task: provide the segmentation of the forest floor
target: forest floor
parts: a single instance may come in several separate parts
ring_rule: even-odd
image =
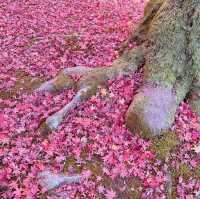
[[[127,199],[144,198],[165,199],[171,188],[172,198],[189,199],[200,199],[200,119],[190,108],[186,101],[181,103],[176,115],[176,120],[170,132],[161,139],[145,140],[133,134],[126,129],[124,119],[125,113],[142,81],[142,69],[138,70],[135,74],[119,77],[109,83],[109,88],[99,87],[97,94],[85,103],[76,109],[67,116],[60,127],[46,138],[42,138],[37,130],[40,123],[51,114],[57,111],[74,97],[75,91],[71,90],[65,91],[57,95],[37,93],[33,91],[43,82],[54,77],[62,68],[79,66],[98,67],[109,66],[118,56],[117,49],[120,45],[131,33],[143,13],[145,1],[141,0],[58,0],[54,1],[48,0],[24,1],[0,0],[0,197],[7,199],[13,198],[18,199],[54,198],[85,199],[99,198],[112,199],[116,198]],[[68,175],[81,174],[85,179],[78,184],[64,185],[48,192],[38,181],[38,173],[48,170],[57,173],[64,173]]]

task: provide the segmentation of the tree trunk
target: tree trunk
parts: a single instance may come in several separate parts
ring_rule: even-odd
[[[150,135],[157,135],[165,131],[170,127],[174,120],[174,117],[177,107],[185,97],[190,89],[192,96],[189,101],[195,111],[200,112],[199,106],[200,102],[199,94],[200,78],[199,69],[200,71],[200,37],[197,35],[200,35],[200,1],[190,0],[167,0],[165,1],[150,1],[155,3],[154,7],[159,5],[160,7],[154,14],[153,12],[154,17],[149,17],[153,14],[147,14],[150,19],[147,23],[142,22],[141,29],[139,25],[139,42],[142,42],[142,47],[145,58],[144,73],[144,81],[143,86],[135,97],[127,113],[127,124],[132,130],[136,129],[141,130],[145,133],[150,133]],[[146,34],[140,39],[141,30],[145,30],[147,26]]]
[[[91,69],[83,67],[69,68],[62,71],[61,74],[54,79],[47,82],[40,87],[37,91],[47,91],[52,92],[71,87],[75,87],[78,92],[74,99],[62,109],[58,112],[51,116],[42,124],[40,129],[45,133],[50,130],[55,130],[72,108],[73,109],[96,93],[98,85],[106,84],[109,79],[113,79],[118,75],[134,72],[140,64],[144,64],[144,81],[141,88],[135,96],[127,112],[126,117],[127,126],[133,133],[137,132],[149,137],[159,135],[168,130],[174,121],[176,109],[182,100],[189,94],[188,100],[195,112],[200,113],[200,1],[196,0],[150,0],[145,9],[144,16],[133,35],[121,46],[120,51],[124,53],[115,61],[111,67],[96,69]],[[125,50],[128,43],[133,41],[136,42],[138,47],[127,52]],[[69,75],[74,73],[77,73],[82,76],[78,83],[74,82]]]

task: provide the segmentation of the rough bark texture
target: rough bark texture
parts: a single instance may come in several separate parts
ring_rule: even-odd
[[[148,137],[159,135],[168,130],[174,121],[175,112],[181,101],[188,95],[188,100],[195,112],[200,113],[200,1],[196,0],[150,0],[147,5],[142,19],[133,35],[120,47],[120,52],[124,52],[114,63],[111,67],[98,69],[90,69],[83,67],[74,68],[63,70],[58,77],[43,84],[38,90],[41,91],[48,91],[53,92],[68,88],[75,87],[78,92],[74,99],[61,110],[48,118],[42,125],[42,129],[55,130],[69,111],[77,106],[82,102],[86,100],[96,93],[98,85],[106,84],[107,80],[115,78],[118,75],[134,72],[140,64],[144,64],[144,80],[143,85],[134,98],[127,112],[126,117],[127,127],[133,132],[139,132]],[[127,44],[132,41],[137,42],[138,48],[125,52]],[[70,73],[77,73],[83,76],[78,83],[74,82],[70,77]]]

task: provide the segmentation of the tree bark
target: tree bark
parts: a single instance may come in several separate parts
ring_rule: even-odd
[[[127,113],[127,125],[133,132],[135,129],[141,132],[146,136],[151,136],[158,135],[168,130],[174,121],[174,116],[177,108],[181,101],[185,98],[187,93],[190,91],[190,95],[189,102],[192,106],[194,111],[200,113],[199,105],[200,101],[199,85],[200,79],[199,71],[200,69],[200,62],[199,58],[200,52],[200,39],[198,35],[200,34],[200,1],[176,0],[154,1],[150,1],[151,6],[156,7],[156,9],[149,8],[150,15],[147,8],[146,11],[149,20],[145,26],[143,19],[138,32],[139,43],[141,43],[145,58],[144,73],[144,83],[138,94],[134,98],[132,104],[131,104]],[[144,30],[146,25],[145,35],[142,35],[140,30]],[[151,11],[155,10],[156,14]]]
[[[134,97],[126,115],[126,119],[127,127],[134,133],[138,133],[150,137],[166,132],[170,127],[174,121],[176,109],[182,100],[188,95],[188,100],[195,112],[200,113],[200,0],[150,0],[145,9],[144,16],[133,34],[121,47],[119,51],[122,55],[113,63],[111,67],[96,69],[91,69],[83,67],[72,68],[63,70],[56,78],[47,82],[40,87],[38,91],[46,91],[53,92],[73,87],[77,89],[77,94],[73,100],[58,112],[51,116],[42,124],[40,129],[44,132],[55,130],[72,108],[73,109],[96,93],[98,85],[106,84],[109,79],[113,79],[118,75],[134,72],[140,64],[144,64],[144,81],[142,87]],[[78,82],[73,81],[70,77],[70,73],[77,73],[83,77]],[[127,43],[135,41],[138,47],[126,52]]]

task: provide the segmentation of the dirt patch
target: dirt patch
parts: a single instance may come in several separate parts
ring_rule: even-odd
[[[35,77],[30,76],[30,75],[25,72],[21,70],[16,72],[15,76],[17,80],[14,86],[12,87],[8,90],[4,91],[0,91],[0,98],[3,99],[9,99],[16,98],[24,93],[30,93],[34,91],[44,80],[43,78]],[[2,103],[1,105],[0,103],[0,108],[3,107]]]

